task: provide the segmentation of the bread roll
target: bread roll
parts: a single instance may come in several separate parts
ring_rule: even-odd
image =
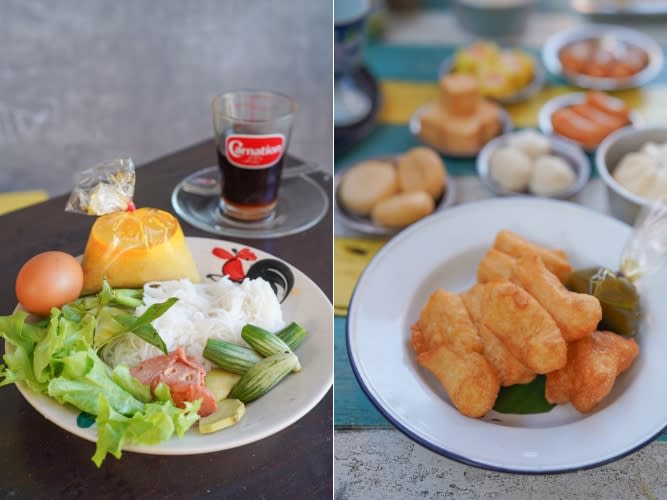
[[[374,222],[387,227],[400,228],[404,227],[432,213],[435,207],[434,200],[429,194],[424,191],[412,191],[398,194],[387,198],[381,201],[373,208],[371,216]]]
[[[427,191],[435,200],[442,194],[446,186],[447,178],[446,168],[438,153],[431,149],[426,147],[416,147],[403,154],[399,159],[397,165],[398,182],[401,191],[405,192],[416,191]]]
[[[338,189],[338,195],[341,202],[348,211],[364,216],[369,215],[374,206],[381,200],[398,192],[398,180],[396,169],[393,164],[385,161],[371,160],[360,163],[351,168],[345,173]]]

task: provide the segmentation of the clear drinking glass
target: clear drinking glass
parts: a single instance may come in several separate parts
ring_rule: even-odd
[[[213,99],[212,110],[218,161],[222,179],[220,209],[225,216],[246,221],[264,220],[272,217],[276,206],[284,159],[288,146],[297,105],[291,97],[273,91],[257,90],[235,90],[220,94]]]

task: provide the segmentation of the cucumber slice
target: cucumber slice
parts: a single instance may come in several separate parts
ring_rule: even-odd
[[[231,426],[237,423],[242,418],[245,413],[245,407],[244,403],[236,399],[226,399],[219,402],[216,410],[213,414],[200,418],[199,423],[199,433],[212,433]]]
[[[238,382],[242,375],[232,373],[218,368],[214,368],[206,374],[205,385],[214,395],[217,402],[224,400],[229,394],[233,386]]]

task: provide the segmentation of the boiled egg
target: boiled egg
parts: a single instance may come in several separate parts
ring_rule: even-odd
[[[19,302],[24,309],[33,314],[41,316],[48,316],[52,307],[60,307],[77,299],[81,292],[83,284],[83,271],[81,265],[77,259],[67,253],[59,251],[47,251],[33,257],[25,263],[18,273],[16,281],[16,295]]]

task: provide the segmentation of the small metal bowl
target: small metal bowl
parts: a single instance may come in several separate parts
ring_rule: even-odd
[[[543,61],[547,69],[552,73],[563,77],[571,83],[583,88],[609,91],[639,87],[647,83],[659,74],[663,65],[663,52],[659,44],[652,38],[636,30],[612,25],[584,25],[560,32],[550,37],[544,45],[542,53]],[[633,75],[624,78],[596,77],[564,71],[559,58],[560,51],[570,44],[579,41],[602,38],[603,37],[610,37],[621,42],[633,45],[645,51],[648,57],[648,63],[645,68]]]
[[[409,130],[417,139],[447,157],[454,158],[468,159],[476,157],[479,151],[461,153],[446,150],[438,147],[438,146],[424,142],[419,135],[421,128],[421,122],[420,118],[421,114],[428,105],[424,105],[416,110],[413,114],[408,124]],[[513,124],[509,114],[504,108],[499,108],[501,126],[501,130],[500,134],[504,134],[513,130]]]
[[[480,179],[487,189],[497,195],[506,196],[523,194],[531,196],[548,198],[567,199],[577,194],[586,184],[590,177],[591,167],[588,159],[581,148],[569,141],[553,136],[546,136],[550,143],[550,153],[565,160],[575,173],[575,182],[565,191],[549,196],[536,195],[527,191],[523,192],[510,191],[500,186],[492,177],[490,171],[490,157],[498,149],[509,144],[509,138],[516,134],[504,134],[490,141],[481,151],[477,158],[476,167]]]
[[[585,93],[579,92],[577,93],[570,93],[558,96],[546,102],[542,107],[538,115],[538,122],[540,130],[545,134],[560,137],[564,140],[568,141],[581,147],[587,152],[592,153],[600,146],[592,147],[588,145],[581,144],[574,140],[563,136],[554,131],[551,119],[554,112],[565,107],[581,103],[585,101]],[[641,125],[642,121],[641,116],[635,111],[631,111],[629,115],[630,124],[636,127]]]
[[[541,63],[536,59],[531,56],[534,62],[534,77],[528,84],[512,95],[500,98],[486,97],[506,106],[507,105],[525,101],[537,94],[541,90],[545,83],[546,77],[546,73]],[[439,78],[451,73],[454,63],[454,56],[450,56],[443,61],[439,68]]]
[[[373,222],[370,217],[361,216],[348,211],[340,201],[339,196],[339,187],[347,170],[364,161],[375,160],[391,162],[395,164],[398,159],[398,155],[388,155],[386,156],[372,157],[349,164],[336,171],[334,178],[334,207],[335,219],[340,221],[343,225],[353,230],[370,235],[377,236],[391,236],[399,232],[405,228],[393,228],[380,225]],[[452,176],[448,172],[446,188],[444,192],[436,202],[434,213],[454,205],[456,201],[456,185]]]
[[[667,127],[655,127],[637,128],[630,126],[619,130],[610,135],[602,142],[595,155],[595,161],[596,169],[606,185],[610,212],[615,217],[629,224],[633,224],[643,207],[650,206],[654,201],[637,195],[629,191],[614,179],[612,175],[614,170],[618,165],[625,154],[639,151],[644,144],[648,142],[667,143]]]

